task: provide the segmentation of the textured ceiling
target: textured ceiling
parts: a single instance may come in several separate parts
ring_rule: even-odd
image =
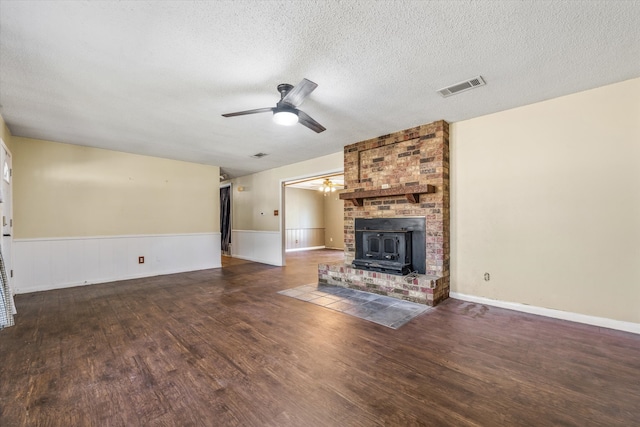
[[[640,76],[640,1],[441,1],[217,1],[213,2],[163,1],[0,1],[0,113],[14,135],[217,165],[230,176],[238,176],[340,151],[344,145],[440,119],[455,122]],[[275,87],[282,82],[297,84],[304,76],[320,85],[300,108],[328,129],[319,135],[302,126],[284,127],[272,124],[270,113],[230,118],[221,117],[222,113],[273,106],[280,97]],[[435,90],[482,74],[488,85],[444,99]],[[258,160],[250,157],[259,151],[270,154]]]

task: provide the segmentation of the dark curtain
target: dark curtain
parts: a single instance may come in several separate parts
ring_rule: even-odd
[[[3,258],[0,251],[0,329],[14,325],[14,319],[15,309],[12,292],[7,277]]]
[[[230,215],[231,213],[231,186],[228,186],[220,188],[220,219],[221,241],[221,249],[223,254],[230,255],[231,231]]]

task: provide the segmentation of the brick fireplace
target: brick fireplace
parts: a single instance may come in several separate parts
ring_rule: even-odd
[[[344,148],[345,191],[339,197],[344,200],[345,228],[344,232],[345,250],[345,263],[335,264],[320,264],[318,268],[319,282],[372,292],[434,306],[449,297],[449,147],[448,122],[439,121],[349,145]],[[356,236],[355,219],[398,218],[424,218],[426,232],[420,237],[425,239],[425,272],[401,275],[352,267],[356,252]]]

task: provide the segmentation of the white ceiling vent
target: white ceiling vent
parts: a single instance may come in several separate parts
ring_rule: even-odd
[[[443,97],[447,97],[464,91],[472,89],[476,87],[482,86],[486,84],[481,76],[477,76],[469,80],[457,83],[448,87],[438,90],[438,91]]]
[[[250,157],[255,158],[257,158],[258,159],[268,155],[268,154],[260,152],[260,153],[255,154]]]

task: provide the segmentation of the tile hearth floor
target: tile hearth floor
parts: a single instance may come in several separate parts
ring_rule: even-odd
[[[415,317],[428,311],[431,307],[421,304],[401,300],[394,298],[366,292],[336,286],[319,284],[309,284],[277,292],[280,294],[318,305],[382,325],[393,329],[397,329]]]

